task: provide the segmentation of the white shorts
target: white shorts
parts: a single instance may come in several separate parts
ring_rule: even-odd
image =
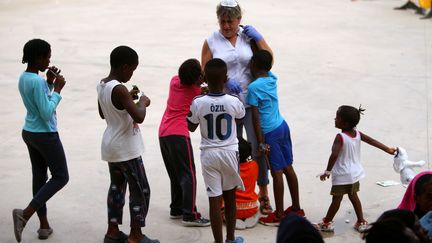
[[[230,151],[214,149],[210,150],[206,149],[201,152],[202,173],[204,180],[208,196],[213,197],[221,196],[223,193],[223,191],[227,191],[236,188],[241,190],[245,190],[243,183],[239,173],[238,151]]]

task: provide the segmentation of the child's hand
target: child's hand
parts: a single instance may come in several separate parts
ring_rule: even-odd
[[[258,151],[259,153],[263,153],[266,156],[268,156],[270,152],[270,145],[264,143],[260,143],[258,147]]]
[[[138,95],[139,91],[140,92],[139,88],[135,85],[133,85],[133,88],[129,91],[133,100],[135,100],[139,98]]]
[[[209,90],[208,86],[206,85],[202,85],[200,86],[201,90],[201,94],[208,94]]]
[[[324,181],[329,178],[329,175],[321,174],[323,175],[319,175],[321,176],[319,177],[321,181]]]
[[[145,106],[146,107],[148,107],[150,105],[151,101],[144,93],[141,93],[141,96],[139,100],[139,103]]]
[[[61,70],[54,66],[50,67],[48,67],[46,75],[47,76],[47,80],[48,84],[53,84],[56,77],[58,77],[60,74]]]
[[[66,82],[63,76],[62,75],[58,75],[55,80],[54,85],[54,91],[58,93],[60,93],[64,86]]]
[[[322,174],[317,175],[317,177],[319,177],[321,181],[324,181],[330,177],[331,173],[330,171],[326,171]]]
[[[396,155],[396,154],[398,151],[398,149],[396,148],[388,148],[388,150],[386,152],[392,155]]]

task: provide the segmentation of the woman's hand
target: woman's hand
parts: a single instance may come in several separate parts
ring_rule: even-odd
[[[243,27],[243,33],[244,33],[250,38],[258,42],[263,39],[263,37],[253,26],[247,25]]]
[[[230,79],[229,79],[226,84],[226,87],[229,93],[238,95],[238,94],[242,92],[242,89],[240,85],[236,80]]]

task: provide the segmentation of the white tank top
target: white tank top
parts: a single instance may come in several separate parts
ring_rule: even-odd
[[[252,80],[252,76],[250,71],[249,64],[251,58],[253,54],[250,44],[250,39],[246,35],[242,33],[242,28],[240,28],[237,38],[235,47],[218,31],[214,32],[209,38],[208,36],[207,42],[213,58],[219,58],[225,61],[227,65],[228,69],[228,78],[232,79],[240,83],[243,91],[239,96],[242,103],[246,105],[245,99],[247,95],[248,85]]]
[[[364,171],[362,166],[360,163],[360,154],[361,136],[359,131],[356,131],[356,135],[354,138],[342,132],[338,133],[341,135],[343,144],[340,152],[335,164],[332,169],[332,185],[341,185],[352,184],[358,181],[364,177]]]
[[[101,149],[102,160],[110,162],[121,162],[130,160],[138,157],[142,155],[144,151],[144,144],[138,124],[134,122],[132,118],[126,110],[119,110],[113,105],[111,97],[113,88],[118,85],[123,85],[118,80],[113,80],[106,83],[100,82],[97,86],[98,100],[107,125],[103,135]]]

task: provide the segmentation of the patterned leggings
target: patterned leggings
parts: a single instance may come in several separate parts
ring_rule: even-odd
[[[125,203],[125,194],[127,185],[129,184],[129,205],[131,221],[131,227],[145,227],[145,219],[148,211],[150,196],[150,189],[141,157],[123,162],[112,162],[108,163],[111,182],[108,192],[107,202],[108,212],[108,224],[122,224],[123,207]]]

